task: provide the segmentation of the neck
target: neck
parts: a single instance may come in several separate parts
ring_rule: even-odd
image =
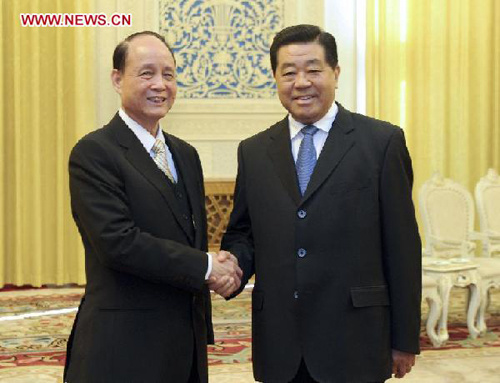
[[[158,132],[159,126],[158,120],[140,120],[132,118],[155,138]]]
[[[144,128],[145,129],[155,138],[156,138],[158,131],[159,126],[157,122],[156,124],[151,127],[152,126],[146,126],[141,124]]]
[[[138,118],[132,113],[131,113],[125,109],[122,105],[122,110],[124,111],[127,116],[133,120],[143,128],[147,130],[155,139],[158,132],[159,126],[159,121],[158,119],[154,120],[142,119]]]

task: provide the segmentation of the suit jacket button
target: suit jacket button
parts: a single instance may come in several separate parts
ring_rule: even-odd
[[[188,220],[189,217],[185,214],[183,214],[182,217],[186,220]]]
[[[301,248],[300,248],[297,253],[300,258],[302,258],[306,256],[307,252],[305,249]]]
[[[293,295],[294,297],[294,299],[298,299],[299,295],[298,291],[295,291]]]
[[[298,217],[301,219],[305,218],[307,214],[305,210],[299,210],[297,213]]]

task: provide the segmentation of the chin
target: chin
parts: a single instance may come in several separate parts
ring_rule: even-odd
[[[311,124],[318,120],[316,120],[313,118],[307,115],[308,116],[301,115],[297,115],[297,116],[293,118],[297,121],[307,125],[307,124]]]
[[[164,117],[166,117],[165,116],[169,110],[169,108],[160,109],[162,110],[158,110],[152,111],[149,115],[151,116],[149,117],[160,119]]]
[[[312,114],[310,110],[301,110],[297,111],[298,112],[294,114],[292,110],[292,116],[298,121],[305,123],[304,121],[307,121],[307,123],[310,123],[314,122],[318,120],[316,118],[318,114],[317,113],[313,113]]]

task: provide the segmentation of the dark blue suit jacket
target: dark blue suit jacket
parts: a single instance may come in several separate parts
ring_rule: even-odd
[[[253,362],[256,381],[289,382],[294,376],[303,357],[313,378],[320,382],[357,382],[382,381],[391,376],[391,348],[413,353],[419,353],[421,282],[421,247],[412,200],[412,169],[402,130],[388,123],[350,112],[339,105],[339,110],[318,160],[305,195],[300,196],[291,148],[288,122],[286,118],[268,129],[242,142],[238,152],[239,165],[235,193],[234,207],[222,247],[236,254],[244,273],[244,282],[254,274],[256,279],[253,294]]]

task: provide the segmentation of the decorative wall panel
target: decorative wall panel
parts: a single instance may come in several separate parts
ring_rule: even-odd
[[[235,178],[237,169],[237,147],[240,141],[265,129],[285,116],[286,112],[279,102],[271,77],[268,50],[275,33],[285,26],[303,23],[323,25],[325,0],[227,0],[223,1],[195,0],[123,0],[103,1],[95,0],[96,11],[111,14],[117,12],[133,14],[133,26],[129,28],[96,28],[96,47],[94,53],[96,64],[95,96],[97,109],[96,126],[89,126],[89,130],[108,123],[120,105],[120,100],[110,82],[111,56],[115,45],[131,33],[146,30],[156,31],[166,36],[176,51],[176,57],[183,70],[178,76],[181,82],[176,103],[161,123],[164,130],[190,142],[199,152],[206,179]],[[222,9],[222,4],[228,4],[232,9],[231,23],[229,28],[214,28],[222,22],[214,17],[214,9]],[[229,72],[225,75],[220,75],[219,63],[211,59],[218,51],[230,53],[231,59],[224,70]],[[245,57],[244,52],[249,52],[249,72],[241,71],[241,77],[233,72],[239,68],[236,64],[238,58]],[[206,71],[208,81],[200,83],[193,68]],[[346,77],[340,76],[345,88],[356,89],[355,84],[346,83]],[[221,43],[224,30],[231,32],[225,46]],[[334,19],[339,28],[344,28],[344,24],[338,24],[338,18],[333,14],[329,19]],[[185,60],[182,55],[184,48],[190,51]],[[202,65],[197,64],[199,58],[209,61]],[[195,24],[203,16],[206,22]],[[255,80],[249,80],[247,76],[254,76]],[[246,68],[239,59],[240,67]],[[186,75],[192,71],[191,78]]]
[[[159,0],[160,22],[159,33],[166,37],[176,56],[177,68],[178,98],[196,99],[275,98],[276,90],[269,61],[269,47],[273,37],[283,26],[283,0]]]
[[[206,204],[208,231],[208,242],[210,251],[218,251],[221,243],[222,237],[226,230],[233,204],[233,195],[235,183],[234,181],[224,180],[213,180],[205,180]]]

